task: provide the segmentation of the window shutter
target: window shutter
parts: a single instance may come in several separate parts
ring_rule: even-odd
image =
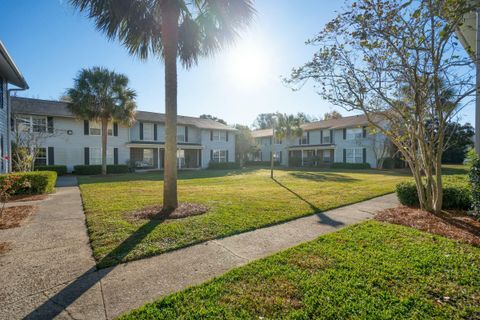
[[[118,136],[118,124],[119,123],[115,122],[113,124],[113,134],[114,136]]]
[[[213,130],[211,130],[210,133],[210,141],[213,141]]]
[[[364,126],[362,131],[363,137],[364,138],[366,138],[367,132],[367,128],[368,127]]]
[[[188,128],[189,127],[185,126],[185,142],[188,142]]]
[[[363,163],[366,163],[366,148],[363,148]]]
[[[199,167],[202,167],[202,150],[200,150],[198,151],[199,155],[198,162],[199,163]]]
[[[48,147],[48,165],[54,165],[55,162],[54,157],[54,147]]]
[[[54,131],[53,117],[47,117],[47,127],[48,133],[53,133]]]
[[[280,160],[280,163],[282,163],[282,151],[280,151],[279,154],[280,158],[279,156]]]
[[[84,135],[89,135],[89,122],[88,120],[84,120]]]
[[[143,140],[143,124],[141,121],[139,124],[139,136],[140,140]]]
[[[270,145],[272,145],[273,137],[270,137]]]
[[[84,149],[84,163],[85,165],[89,165],[89,149],[90,148],[86,147]]]
[[[310,131],[307,131],[307,144],[310,144]]]
[[[347,130],[345,127],[343,130],[343,140],[346,140]]]
[[[343,149],[343,162],[346,163],[346,149]]]
[[[230,151],[226,150],[226,162],[229,162],[229,152]]]
[[[158,124],[154,124],[154,139],[156,142],[158,138],[157,125]]]
[[[226,135],[226,140],[228,143],[229,139],[229,133],[227,130]]]
[[[115,148],[113,149],[114,153],[114,164],[117,165],[118,165],[118,148]]]
[[[320,144],[323,144],[323,130],[320,130]]]
[[[213,150],[210,150],[210,161],[213,162]]]
[[[332,128],[330,131],[330,143],[333,144],[334,142],[334,131]]]

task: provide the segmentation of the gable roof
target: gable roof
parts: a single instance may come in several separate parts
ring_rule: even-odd
[[[25,80],[23,76],[15,64],[13,60],[6,49],[3,43],[0,40],[0,76],[6,79],[10,83],[20,88],[24,89],[28,89],[28,85]]]
[[[340,129],[350,127],[356,127],[368,125],[369,123],[365,115],[356,115],[354,116],[349,116],[336,119],[323,120],[302,124],[301,127],[304,131],[318,130],[323,129]],[[272,129],[264,129],[260,130],[255,130],[251,133],[254,138],[267,137],[274,135]]]
[[[68,109],[68,102],[38,99],[18,97],[11,97],[12,112],[19,114],[26,114],[47,116],[73,118],[76,118],[74,114]],[[237,131],[236,129],[213,120],[209,119],[203,119],[194,117],[182,116],[177,116],[177,123],[180,125],[185,125],[197,127],[201,129]],[[137,111],[135,117],[137,121],[154,122],[165,123],[165,114],[143,111]]]

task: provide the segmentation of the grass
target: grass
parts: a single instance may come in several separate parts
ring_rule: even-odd
[[[320,171],[284,170],[276,170],[276,181],[270,179],[268,170],[260,169],[227,171],[213,170],[181,172],[178,187],[180,201],[205,204],[211,209],[204,215],[177,220],[160,221],[156,220],[141,220],[134,218],[132,213],[147,206],[161,204],[163,183],[161,173],[115,175],[104,177],[80,177],[79,180],[93,252],[99,267],[111,266],[119,263],[147,257],[210,239],[222,237],[266,226],[393,192],[395,185],[406,178],[405,171],[349,170],[324,170]]]
[[[149,304],[121,317],[121,319],[326,319],[478,319],[480,315],[480,248],[458,243],[454,241],[406,227],[372,221],[345,228],[340,231],[323,236],[315,240],[233,270],[222,276],[203,284],[171,295]]]

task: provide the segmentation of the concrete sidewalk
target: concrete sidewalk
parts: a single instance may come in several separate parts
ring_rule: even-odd
[[[207,242],[156,256],[97,271],[91,253],[85,226],[79,191],[75,185],[58,188],[58,192],[39,204],[39,211],[31,222],[20,230],[4,235],[2,230],[0,241],[15,241],[14,249],[0,258],[0,315],[8,319],[13,318],[45,319],[55,317],[69,319],[110,319],[157,298],[205,281],[241,265],[309,240],[342,227],[368,219],[378,210],[398,206],[395,195],[385,196],[277,225]],[[60,183],[66,182],[61,178]]]

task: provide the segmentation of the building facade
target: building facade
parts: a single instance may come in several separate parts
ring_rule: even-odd
[[[328,165],[334,162],[347,163],[367,163],[374,168],[378,166],[380,158],[389,156],[389,145],[386,138],[382,134],[372,133],[368,130],[368,122],[365,116],[351,116],[337,119],[325,120],[302,124],[303,133],[302,137],[296,137],[280,140],[276,138],[272,139],[273,129],[257,130],[252,133],[259,151],[251,157],[253,161],[269,161],[272,153],[272,141],[274,144],[274,160],[285,166],[317,166]]]
[[[29,130],[37,133],[43,137],[36,161],[36,165],[66,165],[68,171],[72,171],[75,165],[90,165],[101,164],[101,127],[99,123],[77,118],[71,113],[66,102],[13,97],[11,101],[14,121],[14,129],[18,131]],[[137,111],[134,124],[129,126],[113,122],[108,126],[107,158],[107,164],[127,164],[137,169],[162,169],[164,165],[165,115],[151,112]],[[177,157],[177,165],[179,169],[198,169],[208,167],[210,162],[235,162],[235,129],[212,120],[192,117],[178,116],[177,139],[178,146]]]
[[[0,40],[0,173],[5,173],[10,171],[10,166],[9,157],[11,148],[10,139],[10,115],[11,111],[10,102],[10,91],[17,90],[23,90],[28,89],[28,85],[19,70],[10,56],[2,42]],[[9,84],[16,86],[18,88],[9,88]]]

